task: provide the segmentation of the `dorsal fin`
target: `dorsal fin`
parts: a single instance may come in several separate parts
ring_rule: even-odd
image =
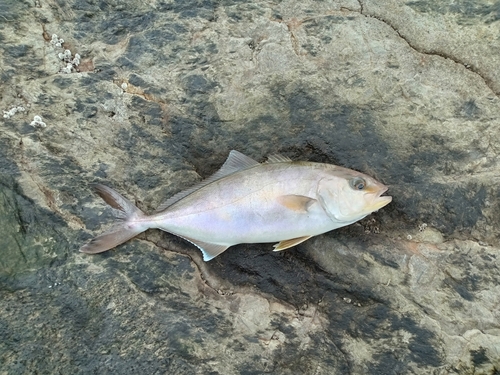
[[[288,162],[292,162],[292,159],[289,158],[280,154],[275,154],[268,156],[266,163],[275,163]]]
[[[223,172],[224,176],[234,173],[234,172],[250,168],[261,164],[249,157],[235,150],[231,150],[229,155],[222,167],[214,175],[214,176],[218,174]]]
[[[168,199],[164,202],[156,209],[155,213],[161,212],[170,206],[203,187],[215,181],[239,171],[244,170],[260,164],[253,159],[237,151],[232,150],[225,162],[219,170],[211,176],[189,188],[178,193]]]

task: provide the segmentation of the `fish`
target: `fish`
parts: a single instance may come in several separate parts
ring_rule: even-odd
[[[126,198],[111,188],[102,184],[94,184],[97,194],[114,209],[117,222],[106,232],[96,237],[80,248],[81,252],[91,254],[100,253],[113,248],[149,229],[156,228],[181,237],[199,248],[205,261],[211,260],[233,245],[244,243],[275,243],[274,251],[285,250],[323,233],[354,223],[391,202],[392,197],[383,195],[389,187],[362,173],[332,164],[303,161],[293,161],[289,158],[278,154],[269,156],[266,162],[261,163],[233,149],[222,167],[212,176],[190,188],[174,195],[159,206],[153,214],[147,215]]]

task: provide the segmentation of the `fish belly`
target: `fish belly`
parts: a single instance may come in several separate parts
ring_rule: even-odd
[[[158,221],[156,227],[165,231],[184,237],[217,244],[232,245],[240,243],[254,243],[277,242],[288,239],[306,236],[314,236],[342,226],[332,221],[318,203],[313,204],[306,212],[296,212],[288,209],[276,203],[262,202],[257,205],[255,201],[243,202],[239,203],[181,216],[173,217],[166,217],[162,220]]]

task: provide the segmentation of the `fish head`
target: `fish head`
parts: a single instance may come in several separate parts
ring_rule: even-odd
[[[338,167],[334,167],[325,177],[321,179],[318,185],[318,197],[323,207],[332,220],[338,222],[347,224],[352,223],[385,206],[392,201],[392,197],[382,195],[387,191],[388,187],[372,178],[362,173],[349,169]]]

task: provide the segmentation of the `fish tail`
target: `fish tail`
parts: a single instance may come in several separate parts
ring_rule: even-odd
[[[113,248],[136,236],[149,228],[145,223],[138,220],[147,217],[144,213],[131,202],[114,190],[102,184],[93,185],[96,192],[100,195],[102,199],[117,211],[115,211],[117,222],[111,229],[100,235],[92,239],[91,241],[80,248],[80,252],[91,254],[99,253]]]

